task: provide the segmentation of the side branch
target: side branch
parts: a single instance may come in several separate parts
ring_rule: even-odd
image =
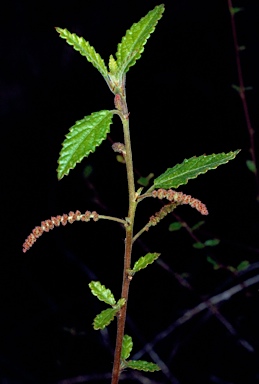
[[[35,227],[30,235],[28,236],[23,245],[23,251],[24,253],[29,250],[36,241],[44,232],[48,232],[54,228],[60,226],[60,224],[65,225],[67,224],[67,222],[71,224],[76,221],[82,221],[87,222],[91,219],[97,221],[100,219],[105,219],[121,223],[126,226],[128,224],[125,220],[110,216],[100,215],[95,211],[91,212],[87,211],[83,214],[77,210],[76,212],[70,211],[68,215],[66,214],[56,216],[44,221],[42,221],[40,226]]]

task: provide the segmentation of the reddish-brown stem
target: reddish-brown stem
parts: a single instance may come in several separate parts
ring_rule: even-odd
[[[121,298],[125,298],[125,305],[120,310],[117,315],[117,333],[113,367],[111,384],[118,384],[120,373],[120,369],[122,345],[124,333],[126,317],[128,296],[129,292],[130,279],[127,272],[131,266],[131,261],[133,230],[136,206],[136,197],[134,180],[132,156],[129,126],[128,112],[125,95],[125,83],[121,93],[116,99],[115,105],[119,112],[118,114],[122,121],[123,126],[125,150],[124,157],[126,165],[128,185],[129,203],[128,216],[126,219],[127,223],[126,228],[124,259],[123,280],[122,285]]]
[[[238,44],[237,34],[235,20],[235,12],[233,12],[232,0],[228,0],[228,6],[230,14],[231,20],[231,25],[234,44],[235,50],[235,56],[238,76],[239,88],[239,93],[241,100],[245,117],[245,119],[250,140],[250,152],[252,160],[254,164],[255,170],[254,170],[257,189],[257,200],[259,200],[259,182],[258,173],[256,165],[255,145],[254,140],[254,130],[252,126],[246,98],[246,91],[243,78],[241,62],[240,57],[240,48]]]
[[[132,230],[127,230],[126,234],[125,245],[124,263],[123,280],[121,298],[125,298],[126,302],[119,312],[117,316],[117,331],[116,344],[114,358],[114,362],[112,376],[112,384],[117,384],[119,380],[120,372],[120,365],[122,345],[123,338],[124,334],[127,306],[128,297],[130,281],[127,271],[130,269],[131,254],[132,246]]]

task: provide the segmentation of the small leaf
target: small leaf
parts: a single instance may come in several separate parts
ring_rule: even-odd
[[[193,247],[197,249],[201,249],[206,247],[205,246],[204,244],[200,242],[197,242],[193,244]]]
[[[191,229],[192,231],[196,230],[202,226],[205,222],[206,221],[200,221],[194,225]]]
[[[249,267],[250,264],[249,261],[245,260],[241,262],[237,267],[237,271],[241,271],[244,270]]]
[[[117,309],[111,308],[107,308],[109,309],[104,310],[99,314],[96,316],[93,322],[94,330],[103,329],[110,324],[113,320],[117,312]]]
[[[178,164],[172,168],[168,168],[167,171],[154,180],[154,184],[155,188],[164,188],[162,189],[176,188],[183,184],[187,184],[188,180],[196,178],[198,175],[206,173],[209,170],[217,168],[218,166],[226,163],[236,157],[240,150],[238,150],[233,152],[208,155],[208,156],[205,155],[197,157],[193,157],[189,159],[185,159],[181,164]]]
[[[56,29],[58,33],[59,33],[61,38],[66,39],[67,43],[72,46],[75,50],[79,51],[82,56],[86,57],[88,61],[92,63],[95,68],[106,78],[108,77],[108,72],[105,64],[103,59],[101,57],[90,44],[81,37],[79,37],[75,34],[70,33],[67,29],[62,29],[57,27]]]
[[[204,244],[206,246],[215,246],[219,244],[220,242],[220,240],[218,239],[208,239],[210,240],[206,240]]]
[[[120,298],[122,299],[119,299],[115,306],[112,306],[118,310],[122,309],[120,308],[124,306],[126,302],[125,298]]]
[[[129,68],[135,64],[137,59],[141,58],[141,54],[144,50],[144,47],[150,35],[155,29],[157,22],[161,18],[164,11],[164,5],[162,4],[157,6],[152,10],[137,23],[134,23],[131,28],[127,30],[126,34],[122,39],[121,43],[118,44],[117,53],[116,53],[118,69],[118,76],[119,78],[129,70]]]
[[[98,281],[93,281],[89,283],[89,286],[93,295],[97,297],[100,301],[104,301],[105,303],[110,305],[112,306],[116,304],[116,302],[114,296],[110,290],[111,289],[108,289]]]
[[[213,265],[213,269],[216,270],[220,269],[220,265],[213,259],[211,257],[207,257],[207,261],[211,264]]]
[[[121,357],[124,361],[125,360],[129,357],[133,347],[132,337],[131,337],[128,335],[124,335],[123,339],[122,348]]]
[[[255,174],[256,174],[257,168],[256,170],[256,166],[254,162],[255,161],[249,160],[248,161],[247,159],[246,164],[249,170]]]
[[[239,93],[241,93],[241,89],[240,86],[238,86],[234,84],[232,84],[232,88],[235,90]]]
[[[244,10],[244,8],[242,7],[230,7],[230,11],[231,15],[233,15],[239,12]]]
[[[176,231],[182,228],[182,223],[180,222],[174,222],[170,224],[169,227],[169,231]]]
[[[57,171],[58,171],[58,179],[61,179],[64,175],[68,175],[69,171],[75,167],[77,163],[81,162],[83,158],[88,156],[90,152],[94,152],[97,146],[105,139],[107,134],[110,130],[110,125],[112,121],[113,113],[108,110],[103,110],[101,111],[92,113],[91,115],[85,117],[81,120],[77,121],[75,125],[71,127],[69,133],[67,134],[61,150],[58,162],[59,164]]]
[[[145,187],[147,187],[148,186],[150,181],[154,176],[154,175],[155,174],[151,173],[146,177],[140,177],[137,181],[137,183]]]
[[[118,69],[117,63],[113,56],[114,55],[110,55],[109,61],[109,65],[108,63],[110,72],[112,75],[115,75]]]
[[[161,255],[158,253],[149,253],[144,256],[140,257],[138,261],[135,262],[133,269],[133,273],[138,272],[138,271],[147,267],[147,265],[151,264]]]
[[[141,360],[131,360],[126,362],[127,368],[129,368],[142,371],[149,372],[159,371],[160,369],[158,365],[153,363]]]
[[[90,165],[88,165],[84,168],[83,173],[83,177],[86,179],[90,177],[90,176],[93,172],[93,167]]]

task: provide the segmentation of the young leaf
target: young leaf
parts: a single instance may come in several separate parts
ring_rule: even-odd
[[[95,330],[102,329],[103,329],[110,324],[113,320],[117,312],[117,309],[111,308],[107,308],[109,309],[104,310],[94,318],[93,325]]]
[[[120,298],[122,299],[119,299],[117,303],[112,307],[118,310],[122,309],[120,308],[124,306],[126,302],[125,298]]]
[[[126,362],[127,366],[127,368],[130,368],[147,372],[150,372],[159,371],[160,369],[158,365],[153,363],[141,360],[131,360]]]
[[[152,264],[160,255],[159,253],[149,253],[144,256],[140,257],[138,261],[135,262],[134,266],[132,271],[135,273],[142,269],[146,268],[148,264]]]
[[[134,65],[137,59],[141,58],[141,54],[144,50],[144,46],[151,34],[155,29],[157,22],[161,18],[164,11],[164,5],[162,4],[157,6],[152,10],[137,23],[134,23],[131,28],[127,30],[126,34],[122,39],[121,43],[118,44],[118,48],[116,53],[118,69],[118,77],[120,77],[128,71],[130,67]]]
[[[95,68],[102,74],[104,78],[108,78],[108,72],[105,64],[103,59],[101,57],[90,44],[81,37],[79,37],[75,34],[70,33],[67,29],[62,29],[57,27],[56,29],[58,33],[59,33],[61,38],[66,39],[67,43],[72,46],[75,50],[79,51],[81,55],[86,57],[88,61],[92,63]]]
[[[218,166],[226,163],[236,157],[240,150],[235,150],[237,151],[226,153],[198,156],[200,157],[193,157],[189,159],[185,159],[181,164],[178,164],[172,168],[168,168],[167,171],[154,180],[154,184],[155,188],[164,188],[162,189],[176,188],[183,184],[187,184],[188,180],[196,178],[200,174],[204,174],[209,170],[217,168]]]
[[[115,298],[114,297],[111,291],[108,289],[98,281],[93,281],[89,283],[89,286],[93,295],[95,295],[100,301],[104,301],[105,303],[110,305],[112,306],[116,304]]]
[[[61,179],[64,175],[68,175],[69,171],[75,167],[77,163],[81,162],[83,158],[88,156],[90,152],[94,152],[97,146],[105,139],[107,134],[110,130],[110,125],[112,121],[113,113],[108,110],[103,110],[101,111],[92,113],[91,115],[85,117],[81,120],[77,121],[74,126],[71,127],[62,145],[63,145],[58,162],[58,179]]]
[[[180,222],[174,222],[170,224],[169,227],[169,231],[176,231],[182,228],[182,223]]]
[[[129,357],[132,350],[133,346],[132,338],[128,335],[124,335],[123,339],[122,348],[121,357],[124,361],[125,360]]]

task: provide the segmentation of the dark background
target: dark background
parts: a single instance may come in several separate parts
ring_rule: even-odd
[[[102,332],[94,331],[91,324],[95,315],[106,307],[89,293],[88,283],[94,279],[100,280],[119,297],[123,262],[123,231],[117,223],[103,221],[68,225],[43,235],[27,254],[22,254],[22,244],[33,228],[45,219],[74,210],[95,210],[99,213],[125,217],[127,213],[127,191],[124,165],[117,162],[110,141],[122,141],[120,121],[115,117],[108,140],[61,181],[57,181],[56,172],[58,155],[65,135],[73,123],[94,111],[113,108],[113,96],[95,68],[57,36],[54,26],[66,28],[89,41],[107,62],[126,30],[156,5],[157,1],[52,1],[36,2],[12,0],[1,6],[0,114],[1,118],[1,219],[2,249],[0,261],[0,384],[36,383],[57,384],[109,382],[114,348],[115,323]],[[219,246],[194,249],[195,241],[185,229],[178,232],[168,232],[168,225],[177,219],[171,216],[142,236],[134,248],[133,260],[149,252],[161,252],[160,263],[156,263],[137,275],[132,282],[129,303],[129,315],[126,332],[133,336],[134,346],[133,353],[137,353],[156,337],[159,341],[149,352],[135,357],[154,361],[161,365],[162,373],[139,375],[127,372],[123,382],[199,384],[204,383],[250,384],[259,382],[258,281],[246,289],[247,279],[258,277],[258,207],[255,177],[245,166],[249,155],[249,137],[239,95],[230,86],[238,82],[230,18],[227,1],[165,0],[166,12],[148,42],[142,57],[127,74],[127,93],[136,179],[152,172],[157,176],[187,157],[243,149],[236,159],[227,165],[191,181],[180,190],[202,200],[211,212],[204,225],[194,232],[199,241],[219,238]],[[247,46],[241,55],[245,85],[254,87],[246,95],[254,129],[258,130],[259,79],[258,75],[259,5],[258,0],[242,0],[232,5],[245,7],[235,18],[240,45]],[[158,201],[149,199],[140,204],[135,227],[139,230],[161,206]],[[176,212],[190,227],[205,218],[189,207],[180,207]],[[235,268],[246,259],[251,265],[243,272],[235,272]],[[217,306],[212,307],[207,299],[221,293]],[[209,256],[222,266],[216,271],[207,260]],[[93,171],[89,178],[84,177],[85,167],[90,165]],[[238,294],[223,295],[233,287],[237,287]],[[205,310],[196,314],[195,309],[202,302]],[[163,339],[160,334],[169,327],[171,331]],[[258,137],[255,133],[255,145],[258,149]]]

